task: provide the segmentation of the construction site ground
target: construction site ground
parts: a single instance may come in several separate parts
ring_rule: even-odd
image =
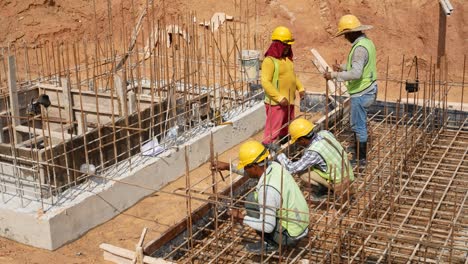
[[[322,92],[325,82],[318,73],[306,74],[316,71],[311,62],[310,49],[316,47],[327,60],[339,59],[343,62],[348,51],[348,45],[343,38],[331,38],[336,29],[335,23],[342,14],[353,13],[361,17],[365,23],[375,25],[374,30],[369,32],[369,36],[375,41],[379,51],[378,64],[382,72],[390,59],[389,76],[399,80],[403,54],[408,54],[435,57],[437,49],[437,28],[434,22],[438,17],[438,1],[425,0],[409,1],[373,1],[351,0],[347,1],[331,0],[310,1],[304,0],[285,0],[283,1],[258,1],[259,22],[256,29],[267,35],[274,26],[281,24],[289,25],[295,33],[297,41],[295,46],[296,68],[303,81],[307,90]],[[103,242],[133,250],[143,228],[148,227],[147,239],[153,239],[186,216],[185,198],[167,194],[158,193],[147,197],[109,221],[91,230],[80,238],[52,252],[28,246],[0,237],[0,263],[105,263],[99,245]],[[92,38],[100,32],[104,26],[94,27],[95,22],[92,1],[11,0],[0,2],[0,47],[6,47],[11,43],[20,44],[21,40],[32,41],[71,41],[82,38]],[[466,38],[468,31],[466,10],[468,6],[463,0],[453,1],[456,12],[449,24],[447,39],[450,50],[447,60],[450,68],[463,67],[463,55],[468,49]],[[164,7],[168,16],[180,14],[182,10],[194,10],[199,18],[208,18],[215,12],[236,13],[232,4],[225,6],[222,1],[206,1],[176,0],[174,1],[156,1],[160,7]],[[127,24],[133,24],[132,14],[147,1],[123,0],[114,2],[112,6],[117,12],[122,5],[129,13],[121,14],[114,14],[115,19],[128,20]],[[108,9],[107,1],[96,1],[97,20],[102,22]],[[209,172],[209,163],[189,172],[194,181],[199,177],[205,177]],[[389,100],[400,98],[400,89],[388,90],[384,94],[381,89],[377,98]],[[162,189],[168,193],[185,186],[185,179],[182,177]],[[237,156],[238,146],[218,156],[220,160],[228,160]],[[449,100],[460,104],[461,90],[449,94]],[[410,67],[412,57],[407,57],[404,61],[405,67]],[[422,60],[423,67],[429,67],[431,60]],[[258,133],[253,139],[262,139],[262,133]],[[193,201],[193,209],[202,203]],[[467,95],[462,103],[468,103]]]

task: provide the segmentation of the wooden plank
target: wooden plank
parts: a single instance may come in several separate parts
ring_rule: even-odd
[[[40,129],[36,128],[35,130],[29,127],[25,126],[17,126],[16,129],[16,131],[26,133],[32,133],[39,136],[42,136],[42,131],[43,129]],[[62,140],[62,134],[61,132],[51,131],[44,129],[44,134],[47,137],[51,137]],[[67,139],[66,140],[71,138],[71,135],[67,133],[64,132],[63,134],[63,138]]]
[[[94,105],[90,103],[83,103],[83,107],[82,112],[85,114],[91,114],[96,115],[97,113],[96,105],[94,103]],[[118,112],[118,109],[114,109],[114,114],[108,109],[104,108],[100,108],[99,111],[99,115],[102,116],[111,116],[113,115],[117,117],[120,117]],[[77,114],[81,113],[81,108],[77,106],[76,106],[72,108],[72,110],[78,112]]]
[[[128,110],[130,114],[134,113],[135,112],[137,108],[136,101],[136,94],[132,91],[131,90],[128,94],[128,99],[129,97],[128,104]],[[150,101],[151,103],[151,100]]]
[[[123,85],[122,80],[122,79],[118,74],[114,74],[114,87],[116,91],[119,103],[119,115],[122,116],[128,116],[127,103],[127,89],[126,85]]]
[[[446,15],[440,3],[439,5],[439,22],[438,39],[437,60],[437,67],[440,68],[442,59],[445,55],[446,49],[446,29],[447,25],[446,20],[447,20]]]
[[[73,108],[73,98],[71,93],[71,89],[67,78],[62,78],[61,81],[62,85],[64,102],[62,104],[68,116],[67,117],[70,122],[70,124],[75,124],[76,119],[74,115]],[[72,131],[76,133],[75,125],[73,125],[73,127]]]
[[[0,143],[5,143],[4,136],[4,127],[5,129],[4,123],[4,119],[2,118],[0,118]]]
[[[18,99],[17,84],[16,75],[16,71],[15,56],[8,56],[8,86],[9,90],[10,108],[10,112],[13,117],[12,122],[14,142],[17,144],[23,141],[20,133],[16,133],[16,126],[21,125],[21,121],[18,117],[20,116],[20,111]]]
[[[139,240],[136,246],[135,255],[132,261],[132,264],[139,263],[137,264],[142,264],[143,262],[144,255],[142,246],[148,229],[145,227],[143,230]]]
[[[104,243],[99,246],[103,251],[104,249],[104,256],[105,260],[114,261],[112,262],[121,264],[119,263],[131,264],[134,257],[134,251],[133,251],[115,246],[110,244],[109,244]],[[167,261],[163,259],[146,256],[144,256],[143,259],[143,263],[148,264],[170,264],[174,262]]]
[[[326,71],[327,67],[330,71],[332,69],[329,65],[318,52],[317,50],[311,48],[311,52],[313,56],[313,61],[312,59],[313,64],[317,67],[318,71],[323,74]],[[337,89],[334,82],[332,80],[328,80],[327,83],[330,91],[330,95],[334,95]],[[343,85],[341,88],[341,93],[337,93],[340,95],[346,96],[347,95],[347,91],[345,86]]]
[[[106,251],[104,251],[103,254],[104,260],[118,264],[132,264],[130,260],[120,256],[115,255]]]
[[[35,145],[37,141],[37,144],[39,144],[43,141],[44,137],[40,135],[36,135],[29,139],[24,141],[20,143],[17,147],[28,147]]]

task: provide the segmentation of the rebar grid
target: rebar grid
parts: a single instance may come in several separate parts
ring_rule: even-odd
[[[182,262],[204,263],[209,262],[287,262],[308,261],[312,263],[415,263],[419,262],[464,263],[467,255],[467,220],[465,216],[468,181],[466,153],[468,149],[468,120],[465,113],[448,114],[446,89],[443,85],[436,88],[435,71],[431,72],[432,82],[424,86],[421,105],[411,105],[400,100],[393,104],[383,103],[383,109],[378,109],[369,116],[371,148],[369,162],[364,171],[356,171],[358,178],[351,186],[357,189],[351,200],[336,196],[330,193],[327,200],[316,206],[311,206],[308,238],[302,240],[298,246],[259,256],[250,253],[243,249],[243,244],[261,239],[248,228],[233,224],[223,211],[210,217],[210,222],[197,234],[187,238],[186,242],[173,249],[165,258]],[[340,119],[324,119],[335,133],[345,146],[352,144],[346,115]],[[238,208],[237,203],[243,199],[217,196],[217,207]],[[197,191],[197,184],[191,186],[192,190],[209,196],[208,187]],[[307,186],[302,186],[306,199],[308,196]],[[218,199],[236,202],[227,205]],[[345,99],[339,106],[345,108]],[[219,183],[213,182],[211,187]]]
[[[298,247],[273,254],[266,254],[263,259],[244,250],[242,244],[259,240],[251,229],[232,224],[223,210],[209,221],[203,228],[198,228],[192,238],[194,246],[190,252],[184,252],[189,240],[176,248],[165,257],[170,259],[176,254],[183,254],[196,263],[218,262],[225,263],[255,261],[291,262],[306,259],[314,263],[373,262],[403,263],[412,262],[428,262],[457,263],[464,259],[466,252],[467,220],[464,216],[468,182],[466,153],[468,148],[467,127],[468,118],[457,131],[441,129],[421,158],[416,156],[407,160],[404,168],[402,158],[407,150],[401,147],[405,139],[405,126],[400,126],[399,131],[393,132],[398,124],[387,124],[375,120],[389,120],[389,116],[375,116],[371,121],[375,147],[384,148],[385,144],[392,146],[395,139],[399,143],[400,153],[385,158],[384,162],[374,155],[368,168],[377,167],[372,173],[366,171],[354,184],[358,185],[358,192],[350,203],[339,204],[339,199],[335,203],[328,200],[321,205],[311,208],[311,219],[309,239],[304,239]],[[421,171],[430,171],[433,173],[421,175]],[[179,258],[178,262],[186,262],[187,258]],[[413,136],[422,136],[419,130],[414,130],[419,132]],[[414,148],[422,148],[415,143]],[[391,138],[387,133],[394,133]],[[395,165],[398,169],[393,171]],[[409,146],[411,141],[406,142]]]

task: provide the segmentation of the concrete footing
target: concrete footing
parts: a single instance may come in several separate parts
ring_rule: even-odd
[[[118,165],[129,172],[107,181],[100,178],[94,178],[61,194],[59,200],[50,205],[44,205],[45,212],[43,212],[41,203],[29,200],[27,205],[20,206],[19,197],[4,197],[4,203],[0,203],[0,235],[18,242],[45,249],[54,250],[69,242],[78,238],[94,227],[111,219],[152,192],[153,191],[130,185],[146,186],[150,189],[158,189],[181,176],[185,173],[184,147],[187,146],[190,154],[190,169],[194,169],[207,161],[210,156],[210,133],[213,133],[215,152],[223,152],[247,139],[262,129],[264,124],[265,114],[263,103],[259,103],[244,112],[232,120],[233,124],[214,127],[209,131],[196,136],[184,145],[166,151],[158,157],[148,158],[143,162],[132,162],[132,169],[128,168],[128,162]],[[115,180],[126,183],[120,183]]]

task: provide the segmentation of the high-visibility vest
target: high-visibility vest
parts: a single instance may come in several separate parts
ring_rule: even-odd
[[[257,192],[263,188],[264,188],[264,184],[274,188],[282,195],[282,208],[277,210],[276,215],[280,218],[280,222],[283,228],[287,230],[290,236],[295,237],[301,235],[308,226],[309,222],[309,208],[301,190],[289,172],[277,162],[272,162],[270,165],[271,169],[267,170],[267,174],[265,176],[265,182],[262,178],[257,186]]]
[[[370,86],[377,78],[376,59],[376,51],[375,47],[373,43],[369,38],[363,38],[357,42],[352,48],[348,56],[347,62],[347,66],[346,70],[349,71],[352,67],[352,58],[355,50],[359,45],[367,49],[368,55],[368,63],[364,66],[362,76],[360,79],[347,81],[346,84],[349,94],[353,94],[358,93],[364,90]]]
[[[340,183],[344,177],[349,177],[350,181],[354,181],[354,176],[353,172],[352,167],[348,159],[346,152],[342,146],[330,132],[323,130],[318,132],[318,136],[323,138],[313,143],[309,146],[308,150],[317,152],[325,161],[327,165],[327,170],[325,173],[317,168],[313,168],[314,171],[318,173],[321,177],[325,179],[329,182]]]

